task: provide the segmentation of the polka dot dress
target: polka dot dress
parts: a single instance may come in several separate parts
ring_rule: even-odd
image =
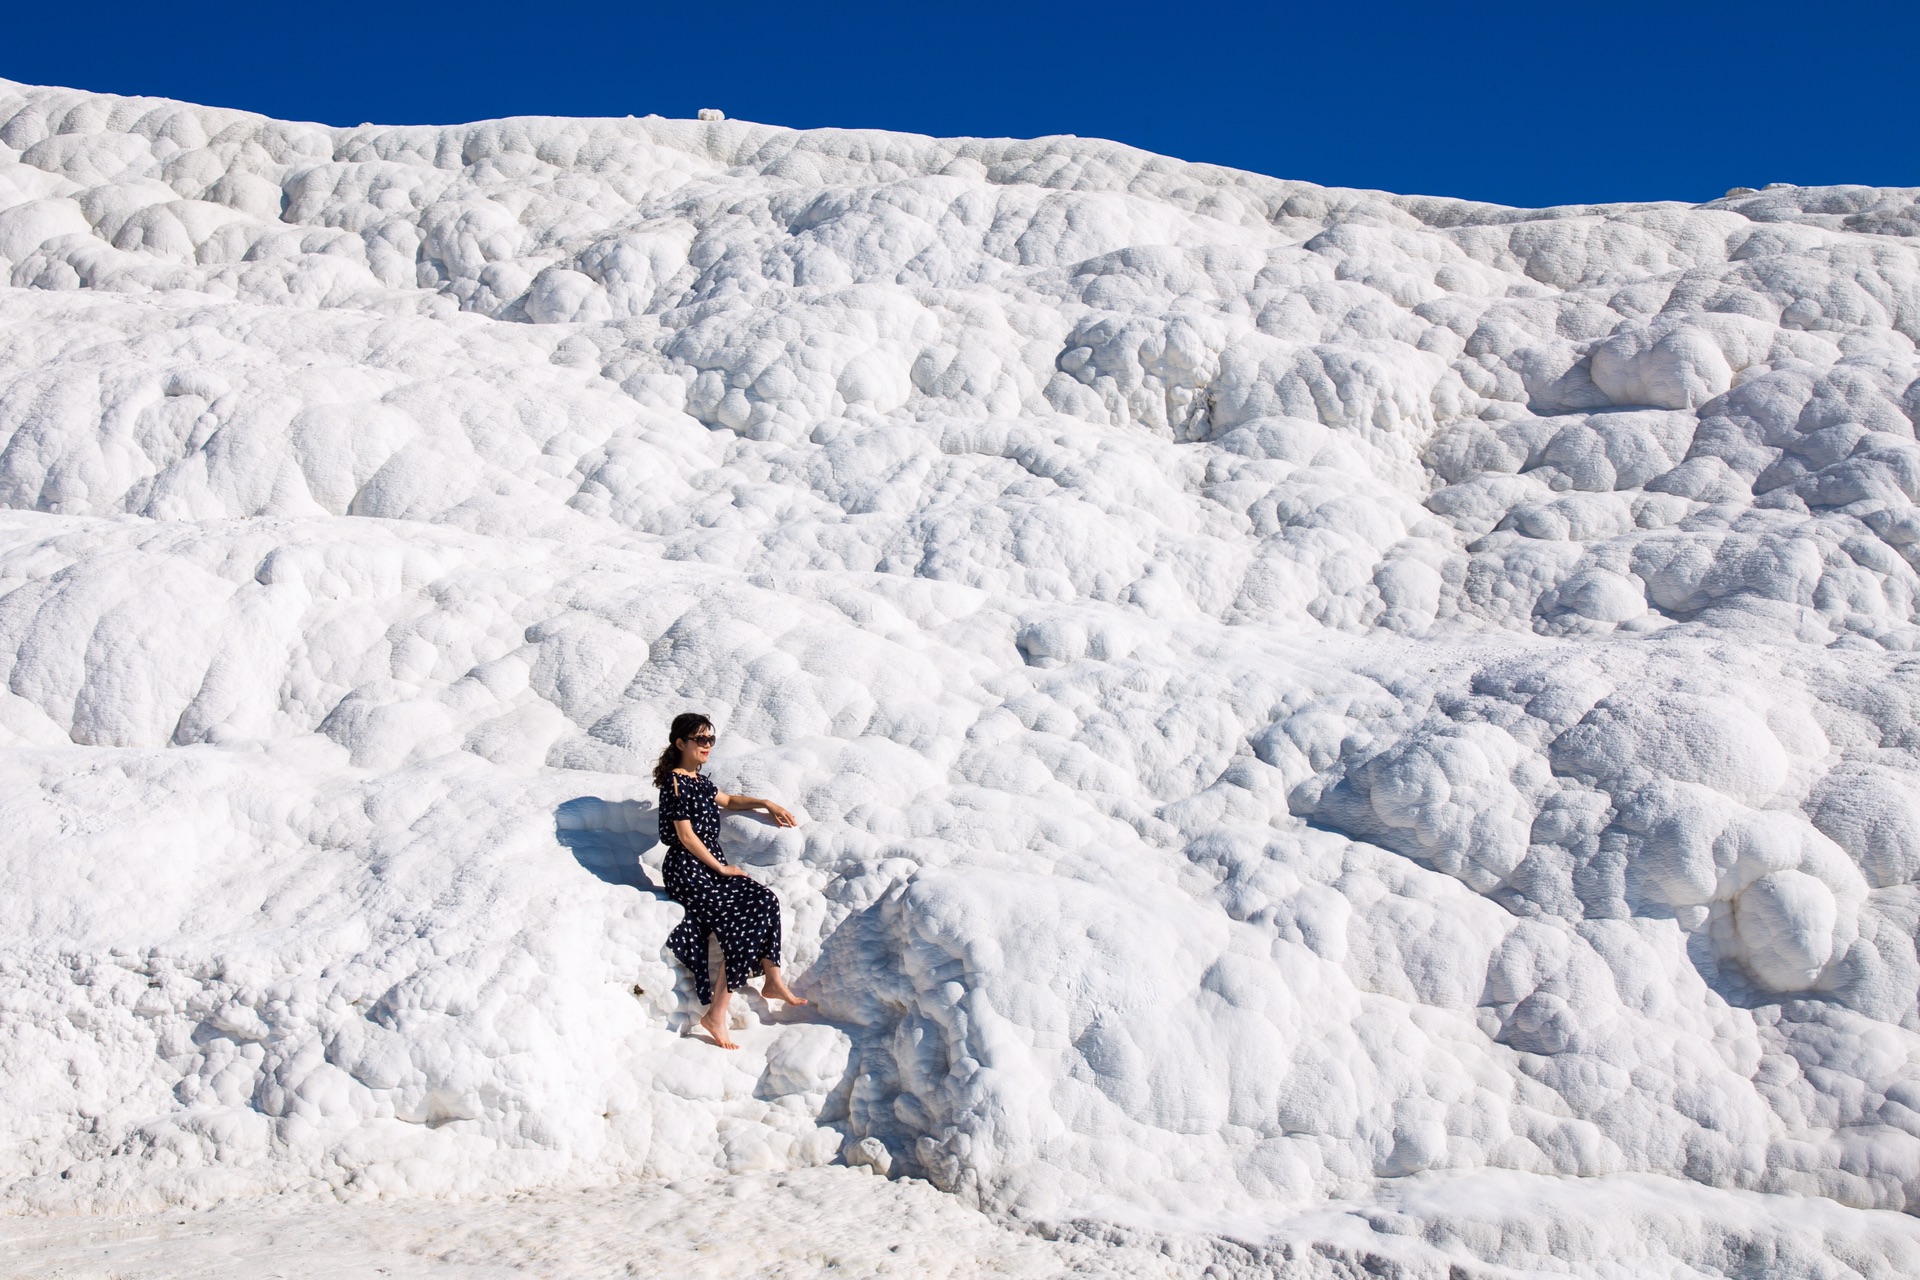
[[[719,842],[720,816],[714,784],[705,777],[676,774],[659,793],[659,836],[668,850],[662,867],[667,894],[686,909],[685,919],[668,935],[668,948],[694,975],[699,1001],[710,1005],[713,996],[707,947],[708,935],[718,933],[724,954],[727,988],[736,991],[758,972],[763,961],[779,965],[781,946],[780,904],[773,892],[747,876],[721,876],[684,849],[674,828],[675,820],[688,820],[698,840],[717,861],[728,862]]]

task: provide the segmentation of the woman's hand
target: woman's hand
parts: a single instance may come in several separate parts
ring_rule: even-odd
[[[797,825],[796,821],[790,812],[780,805],[771,801],[763,801],[765,810],[777,826],[784,827],[793,827]]]
[[[719,864],[715,869],[721,876],[743,876],[747,874],[743,868],[729,864]]]

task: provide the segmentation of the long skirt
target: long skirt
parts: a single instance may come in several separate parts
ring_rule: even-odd
[[[683,921],[668,935],[668,948],[693,974],[700,1003],[710,1005],[713,995],[708,953],[708,936],[718,933],[724,954],[727,989],[737,990],[759,971],[763,962],[780,963],[781,931],[779,902],[774,892],[747,876],[721,876],[683,850],[673,848],[664,859],[663,878],[668,895],[686,909]]]

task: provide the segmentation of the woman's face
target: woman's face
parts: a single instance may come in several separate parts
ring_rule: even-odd
[[[681,750],[683,762],[687,767],[698,768],[702,767],[707,763],[714,745],[714,731],[710,726],[697,731],[694,737],[677,740],[677,744]]]

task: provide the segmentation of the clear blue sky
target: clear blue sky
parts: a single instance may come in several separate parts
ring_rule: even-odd
[[[20,3],[0,23],[0,77],[115,92],[163,95],[328,123],[444,123],[518,114],[688,116],[709,105],[736,117],[797,127],[879,127],[941,135],[1100,135],[1172,155],[1325,183],[1470,197],[1520,205],[1606,200],[1714,198],[1730,186],[1786,182],[1920,186],[1920,0],[1831,3],[1751,1],[1402,3],[1368,0],[1315,4],[1166,0],[1162,3],[761,3],[757,0],[493,3],[163,4],[104,0],[81,7]]]

